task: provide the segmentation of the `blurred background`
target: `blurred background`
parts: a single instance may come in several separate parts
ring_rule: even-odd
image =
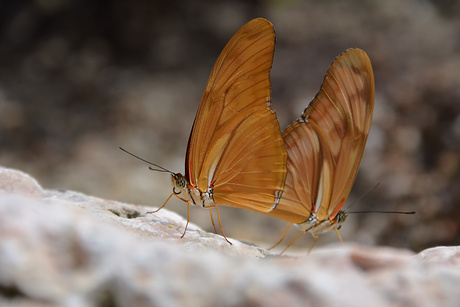
[[[348,201],[349,205],[380,181],[380,186],[353,206],[353,210],[390,210],[417,211],[416,215],[370,214],[351,214],[341,230],[344,242],[405,247],[418,251],[431,246],[460,244],[460,2],[455,0],[421,1],[264,1],[205,0],[201,1],[152,1],[2,0],[0,7],[0,165],[21,170],[32,175],[47,189],[69,189],[104,198],[142,205],[161,206],[172,190],[169,174],[150,172],[148,166],[120,151],[119,146],[175,172],[184,172],[185,151],[189,134],[207,79],[216,59],[231,36],[250,19],[264,16],[274,24],[278,36],[272,73],[272,103],[283,129],[298,117],[316,93],[329,66],[337,55],[351,47],[359,47],[368,53],[374,68],[376,87],[374,119],[360,171]],[[287,223],[276,219],[244,210],[221,207],[222,222],[227,236],[268,247],[279,239]],[[210,231],[212,227],[207,210],[191,208],[191,221]],[[173,198],[166,207],[186,217],[186,204]],[[317,245],[339,241],[334,231],[319,238]],[[312,237],[305,234],[295,245],[305,250],[311,245]],[[287,243],[299,232],[291,229]]]

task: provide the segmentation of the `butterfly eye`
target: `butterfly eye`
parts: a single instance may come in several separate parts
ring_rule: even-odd
[[[179,173],[173,175],[174,188],[183,189],[184,189],[186,185],[186,181],[184,177]],[[177,194],[176,191],[175,194]]]
[[[339,211],[337,221],[338,219],[338,223],[342,223],[345,222],[346,218],[347,220],[347,215],[344,211],[340,210],[342,211]]]

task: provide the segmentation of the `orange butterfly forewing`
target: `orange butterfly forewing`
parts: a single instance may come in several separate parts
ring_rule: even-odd
[[[370,60],[364,51],[357,49],[350,49],[337,57],[327,72],[319,92],[298,120],[285,129],[282,134],[288,154],[286,183],[282,197],[277,207],[268,214],[295,224],[305,232],[309,232],[315,235],[339,227],[346,217],[345,213],[340,210],[349,194],[356,177],[365,146],[371,123],[374,101],[374,78]]]
[[[212,188],[212,196],[216,204],[266,212],[272,209],[275,204],[277,196],[283,190],[286,173],[286,161],[287,157],[275,112],[270,108],[270,98],[271,90],[269,76],[273,58],[275,36],[272,24],[264,19],[256,19],[247,23],[233,36],[220,55],[212,71],[194,122],[187,149],[185,178],[189,184],[187,188],[203,194]]]
[[[242,27],[230,40],[219,57],[211,73],[199,108],[197,112],[189,140],[185,164],[186,170],[185,176],[173,173],[174,193],[182,195],[189,204],[196,204],[205,207],[215,207],[215,204],[247,209],[260,212],[267,212],[277,205],[285,184],[287,156],[276,115],[270,105],[271,90],[269,76],[273,58],[275,37],[272,24],[264,19],[254,19]]]

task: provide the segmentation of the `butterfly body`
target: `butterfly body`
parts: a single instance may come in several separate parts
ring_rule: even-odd
[[[364,150],[371,123],[374,103],[374,78],[371,63],[365,52],[359,49],[349,49],[334,60],[325,77],[319,92],[297,120],[284,130],[282,134],[285,147],[288,153],[287,174],[283,195],[277,207],[267,214],[290,222],[306,233],[311,233],[316,239],[318,234],[339,228],[346,218],[346,213],[341,209],[349,194],[356,177]]]
[[[321,220],[317,218],[316,214],[312,213],[305,222],[301,223],[295,224],[296,227],[302,231],[308,232],[314,236],[325,233],[331,230],[336,229],[340,229],[341,225],[346,221],[347,215],[342,209],[332,218],[328,218]]]
[[[209,207],[215,205],[213,197],[213,189],[212,185],[207,189],[205,191],[201,191],[198,187],[194,186],[187,182],[186,178],[180,173],[172,174],[173,190],[174,194],[180,197],[181,195],[190,205],[196,205],[200,206],[204,208]]]
[[[220,205],[245,209],[265,213],[274,209],[278,204],[285,184],[287,155],[276,115],[270,104],[271,89],[269,77],[273,59],[275,36],[272,24],[265,19],[259,18],[246,23],[228,42],[216,62],[209,78],[190,133],[185,160],[185,175],[171,172],[173,184],[173,193],[189,205],[198,205],[205,208],[216,208],[217,212]]]

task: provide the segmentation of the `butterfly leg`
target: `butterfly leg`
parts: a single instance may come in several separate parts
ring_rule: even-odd
[[[160,210],[165,207],[166,204],[173,195],[175,195],[173,192],[167,199],[163,205],[159,208],[157,210],[153,211],[146,212],[146,214],[150,214],[158,212]]]
[[[340,241],[342,243],[342,247],[344,245],[341,237],[339,232],[337,228],[333,228],[335,229]]]
[[[303,230],[305,231],[300,232],[292,242],[279,254],[281,255],[291,246],[292,246],[295,241],[303,234],[307,232],[308,231]]]
[[[176,194],[175,195],[176,197],[180,199],[180,200],[184,202],[189,202],[187,200],[181,197]]]
[[[284,239],[289,229],[292,224],[293,223],[290,223],[285,230],[280,240],[274,245],[269,248],[267,248],[267,250],[271,250],[280,244]]]
[[[173,195],[174,195],[180,199],[181,200],[185,202],[187,202],[187,200],[186,200],[175,193],[172,193],[167,199],[163,205],[159,208],[157,210],[153,211],[146,212],[146,214],[152,214],[157,212],[163,208],[164,208],[166,204]]]
[[[213,227],[216,234],[217,234],[217,232],[213,218],[211,208],[209,208],[209,211]]]
[[[211,208],[215,207],[217,211],[219,224],[222,234],[226,241],[231,245],[233,244],[227,239],[227,238],[223,230],[221,222],[219,210],[217,205],[211,205],[206,207]]]
[[[184,237],[187,230],[187,229],[189,222],[190,207],[190,203],[188,201],[187,203],[188,207],[187,216],[187,220],[184,232],[181,237],[181,239]]]
[[[310,253],[315,244],[316,240],[320,237],[318,235],[314,235],[313,233],[314,240],[311,246],[308,251],[308,253]]]

